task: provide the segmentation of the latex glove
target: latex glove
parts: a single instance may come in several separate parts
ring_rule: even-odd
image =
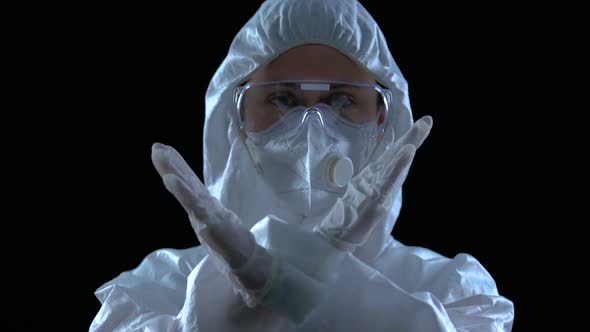
[[[189,216],[191,224],[199,240],[220,263],[224,273],[231,273],[238,276],[238,281],[247,289],[262,289],[271,277],[272,258],[263,247],[259,246],[250,230],[245,227],[234,213],[224,207],[216,198],[212,197],[204,185],[178,152],[173,148],[156,142],[152,147],[152,162],[163,180],[165,187],[180,203]]]
[[[212,256],[221,262],[221,272],[226,273],[230,280],[237,283],[234,288],[248,306],[253,307],[261,303],[295,322],[301,322],[320,301],[324,293],[324,285],[288,264],[280,262],[263,247],[257,244],[253,234],[244,226],[233,212],[227,209],[216,199],[210,195],[207,189],[176,150],[171,147],[157,143],[152,146],[152,160],[166,187],[181,204],[189,216],[191,224],[202,244],[206,246]]]
[[[391,146],[374,162],[368,165],[361,172],[351,179],[344,195],[337,202],[320,225],[316,226],[314,230],[322,235],[337,248],[348,251],[352,251],[357,247],[365,243],[369,237],[374,227],[386,218],[391,207],[392,195],[400,191],[408,173],[416,151],[422,144],[429,134],[432,127],[432,120],[431,116],[426,116],[415,122],[409,130]]]

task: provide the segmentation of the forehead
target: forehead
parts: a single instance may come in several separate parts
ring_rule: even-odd
[[[268,64],[258,69],[253,75],[250,81],[268,81],[291,80],[322,80],[349,81],[373,83],[376,81],[371,74],[364,70],[361,66],[339,51],[331,47],[317,44],[310,44],[296,47],[287,51]]]

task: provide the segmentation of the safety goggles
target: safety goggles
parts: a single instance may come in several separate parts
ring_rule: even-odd
[[[389,117],[389,111],[392,100],[392,94],[390,90],[384,88],[377,84],[336,81],[306,80],[287,80],[283,81],[261,82],[249,82],[234,89],[234,102],[241,129],[251,133],[259,133],[288,118],[293,121],[293,112],[299,112],[302,118],[297,121],[304,121],[306,110],[313,109],[320,105],[317,109],[328,110],[345,122],[355,125],[375,124],[378,131],[382,132]]]

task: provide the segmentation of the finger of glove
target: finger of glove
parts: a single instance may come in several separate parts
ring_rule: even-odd
[[[393,192],[397,192],[402,186],[408,174],[416,152],[416,147],[410,143],[401,148],[395,159],[393,167],[391,171],[383,177],[384,181],[380,187],[381,188],[379,197],[377,201],[379,204],[383,204],[388,197]]]
[[[202,221],[209,222],[211,218],[215,216],[215,214],[211,213],[218,205],[213,203],[213,199],[206,193],[196,193],[191,190],[188,184],[187,184],[175,174],[168,173],[168,174],[163,175],[163,181],[166,188],[177,200],[189,215],[194,215],[198,221]],[[196,225],[192,225],[195,230],[199,229],[202,226]],[[191,217],[191,224],[193,221]]]
[[[152,161],[157,171],[162,177],[166,174],[174,174],[180,178],[189,185],[190,189],[194,191],[207,191],[205,187],[197,175],[192,170],[181,155],[173,148],[160,143],[155,143],[152,147]]]
[[[252,253],[255,242],[253,235],[250,231],[232,218],[237,218],[233,213],[225,208],[207,193],[196,194],[192,192],[184,182],[175,175],[171,174],[166,174],[163,178],[165,186],[175,197],[180,203],[188,214],[192,226],[200,240],[206,244],[223,257],[232,268],[239,267],[245,263]]]
[[[400,149],[404,146],[410,144],[416,147],[416,149],[420,148],[420,147],[428,136],[432,128],[433,121],[431,116],[424,116],[413,124],[411,128],[396,142],[396,146]]]
[[[368,166],[365,170],[365,174],[360,175],[364,177],[373,174],[386,172],[391,168],[388,166],[392,165],[392,161],[398,156],[401,149],[406,145],[410,144],[416,147],[416,149],[420,147],[429,134],[432,127],[432,118],[429,116],[424,116],[413,124],[411,128],[392,146],[388,146],[382,155],[373,163]]]
[[[397,149],[394,147],[387,147],[381,156],[379,156],[377,160],[371,163],[366,167],[358,174],[352,179],[357,178],[356,180],[366,179],[371,177],[382,172],[387,166],[391,164],[397,154]]]
[[[368,179],[374,179],[376,189],[384,188],[381,185],[380,180],[388,179],[390,174],[393,172],[397,164],[402,151],[405,147],[407,149],[409,145],[414,145],[412,144],[406,144],[401,146],[387,149],[383,153],[378,160],[371,164],[355,177],[359,177],[359,179],[352,178],[358,180],[364,179],[365,182]],[[410,130],[414,132],[411,136],[419,135],[419,129],[415,126]],[[381,193],[382,191],[378,189],[377,193]]]
[[[375,226],[385,218],[388,211],[385,206],[386,200],[392,191],[397,191],[401,186],[406,178],[414,156],[416,149],[413,145],[408,144],[403,147],[396,157],[393,168],[388,176],[382,184],[381,193],[376,199],[364,201],[367,202],[359,207],[360,211],[358,219],[346,230],[341,233],[340,240],[350,243],[361,244],[367,240]]]
[[[401,149],[406,145],[411,144],[418,148],[421,146],[429,134],[433,123],[431,116],[424,116],[413,124],[409,130],[392,145],[387,146],[385,150],[379,158],[365,167],[360,173],[355,176],[355,178],[365,178],[370,177],[374,174],[380,173],[384,170],[387,170],[387,166],[390,165]]]
[[[203,228],[198,234],[199,239],[209,246],[213,250],[219,254],[228,264],[233,269],[237,269],[244,266],[252,255],[256,241],[253,234],[247,229],[239,227],[225,227],[219,224],[213,224]]]

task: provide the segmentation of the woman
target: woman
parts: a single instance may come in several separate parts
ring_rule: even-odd
[[[430,132],[433,120],[427,116],[413,123],[406,82],[391,56],[384,36],[370,14],[357,1],[275,0],[266,1],[236,36],[225,59],[210,82],[206,98],[207,109],[204,133],[205,186],[173,148],[155,143],[151,157],[166,186],[185,209],[202,246],[181,251],[163,250],[150,254],[139,267],[103,285],[96,293],[103,306],[89,329],[93,331],[121,330],[250,331],[342,330],[365,331],[510,331],[513,319],[513,302],[498,294],[493,278],[474,257],[462,253],[451,259],[424,248],[406,247],[390,235],[401,208],[401,189],[415,153]]]

